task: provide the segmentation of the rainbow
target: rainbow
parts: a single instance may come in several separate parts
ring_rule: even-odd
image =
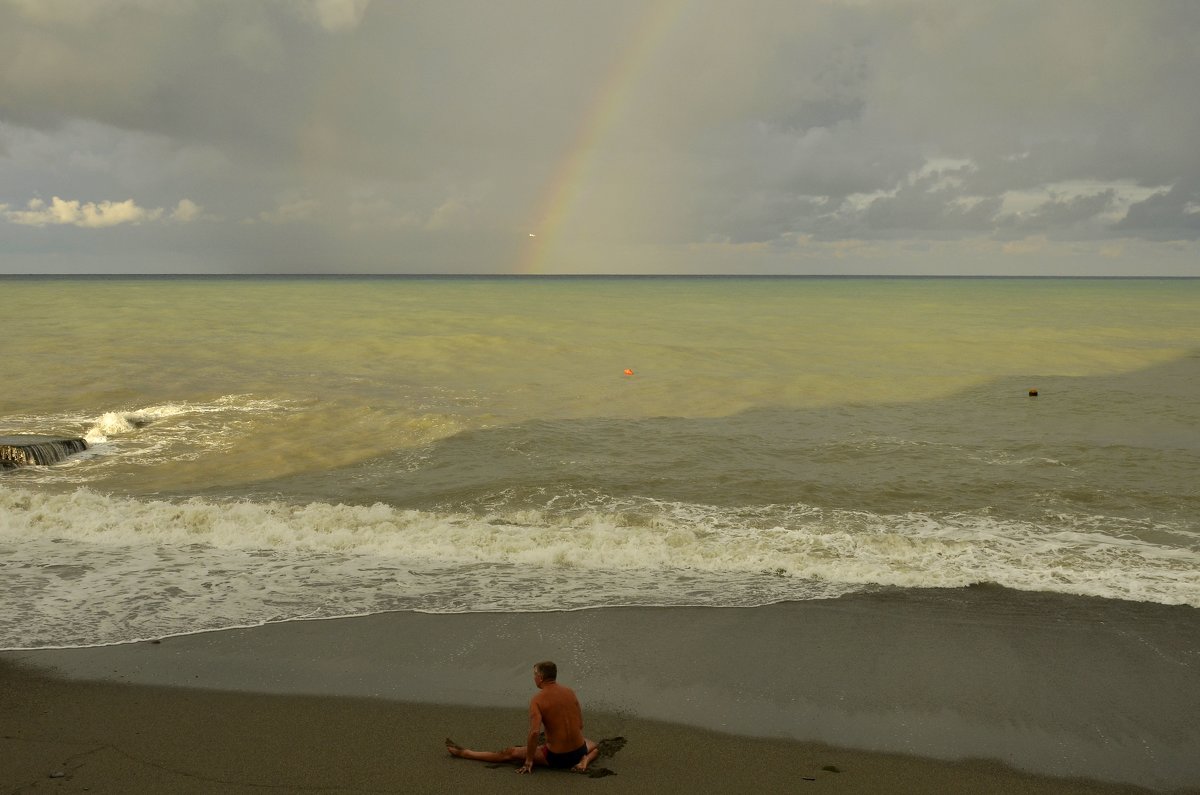
[[[528,241],[519,261],[517,274],[535,274],[553,272],[554,268],[548,266],[548,260],[555,247],[563,227],[588,181],[591,163],[600,143],[621,115],[637,77],[645,67],[651,55],[661,44],[666,34],[678,20],[689,0],[660,0],[649,5],[639,22],[631,41],[599,86],[581,121],[576,136],[543,192]]]

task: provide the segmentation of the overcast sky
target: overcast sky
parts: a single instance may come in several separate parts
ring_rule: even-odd
[[[844,0],[436,0],[0,0],[0,273],[102,272],[709,273],[1200,275],[1200,2],[1140,0]]]

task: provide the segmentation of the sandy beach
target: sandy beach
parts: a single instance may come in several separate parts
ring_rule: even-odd
[[[1194,609],[975,588],[950,591],[900,592],[738,610],[629,608],[566,613],[437,615],[398,613],[325,621],[292,622],[109,647],[0,653],[2,777],[11,792],[258,792],[263,790],[319,792],[497,791],[599,786],[610,792],[684,791],[973,792],[1109,792],[1200,789],[1200,734],[1193,717],[1200,712],[1200,618]],[[521,740],[532,660],[557,659],[563,682],[576,688],[585,706],[586,734],[617,749],[596,762],[594,778],[542,770],[529,781],[501,768],[449,758],[442,745],[446,735],[470,747],[495,748]]]

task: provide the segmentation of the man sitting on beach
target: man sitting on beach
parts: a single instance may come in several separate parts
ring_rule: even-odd
[[[524,762],[518,773],[531,773],[535,764],[556,768],[568,768],[576,772],[584,772],[598,754],[597,744],[583,736],[581,707],[573,690],[557,683],[557,665],[550,661],[542,661],[533,666],[533,680],[539,691],[531,699],[529,709],[529,730],[526,746],[512,746],[496,752],[474,751],[460,747],[449,738],[445,741],[448,752],[455,757],[491,762]],[[539,734],[544,730],[546,744],[538,745]]]

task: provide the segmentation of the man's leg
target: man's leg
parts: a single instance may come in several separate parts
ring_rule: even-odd
[[[519,763],[525,760],[525,746],[511,746],[495,752],[485,751],[477,751],[464,748],[455,743],[450,738],[446,738],[445,742],[447,750],[452,756],[474,760],[496,763],[514,762]],[[541,747],[539,747],[534,758],[535,763],[544,765],[545,761]]]

